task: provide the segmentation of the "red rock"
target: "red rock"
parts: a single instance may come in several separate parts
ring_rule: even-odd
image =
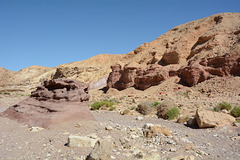
[[[18,104],[11,107],[4,112],[3,112],[2,116],[12,119],[16,120],[21,123],[28,124],[26,125],[33,126],[48,127],[49,125],[66,121],[77,120],[95,120],[90,112],[86,101],[88,101],[90,97],[88,93],[88,85],[75,80],[61,79],[55,79],[53,80],[45,81],[43,86],[37,87],[36,91],[32,91],[31,97],[24,100]]]
[[[235,54],[231,53],[233,54],[228,54],[211,58],[204,58],[200,60],[192,61],[190,61],[188,65],[179,70],[179,77],[181,78],[181,82],[189,86],[192,86],[211,78],[215,76],[221,76],[219,77],[230,76],[239,76],[240,74],[240,54]]]
[[[147,68],[138,67],[124,67],[122,70],[120,65],[114,66],[112,66],[112,71],[109,76],[107,83],[108,83],[107,87],[110,88],[115,88],[119,90],[122,90],[133,86],[138,89],[143,90],[144,90],[152,86],[160,84],[163,81],[167,79],[172,76],[175,76],[177,71],[179,67],[179,65],[169,65],[165,67],[163,67],[160,65],[154,64],[156,65],[151,65]]]

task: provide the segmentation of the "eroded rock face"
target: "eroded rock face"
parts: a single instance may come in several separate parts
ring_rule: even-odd
[[[90,97],[88,93],[88,85],[75,80],[61,79],[55,79],[53,80],[45,81],[43,86],[37,87],[36,91],[33,91],[30,97],[15,105],[11,107],[4,112],[3,111],[3,116],[8,118],[13,119],[30,126],[34,126],[47,127],[52,124],[59,123],[64,121],[77,120],[94,120],[94,118],[91,114],[87,106],[87,102]]]
[[[192,61],[185,67],[179,70],[179,76],[181,79],[182,83],[183,83],[189,86],[192,86],[211,78],[215,76],[221,76],[219,77],[230,76],[239,76],[240,74],[240,53],[235,53],[237,54],[228,54],[211,58],[205,58],[200,60]]]
[[[133,86],[138,89],[143,90],[144,90],[152,86],[160,84],[163,81],[167,79],[172,76],[176,75],[176,71],[178,70],[179,66],[180,65],[171,65],[164,67],[163,67],[159,65],[151,65],[147,68],[138,67],[129,67],[125,66],[122,70],[120,65],[116,65],[111,67],[112,68],[112,72],[111,72],[107,81],[108,85],[107,86],[108,90],[110,88],[115,88],[119,90],[122,90]]]
[[[132,68],[124,67],[122,70],[120,65],[112,67],[113,70],[108,79],[108,88],[115,88],[119,90],[122,90],[133,86],[138,89],[144,90],[152,86],[160,84],[163,81],[168,79],[173,76],[177,76],[181,77],[180,82],[181,83],[188,86],[193,86],[199,83],[214,77],[217,76],[223,77],[230,76],[240,76],[240,54],[234,51],[231,53],[229,53],[222,56],[218,56],[211,58],[204,58],[190,61],[187,65],[183,66],[179,69],[179,65],[169,65],[165,66],[157,65],[152,65],[146,69],[139,67],[140,68],[134,67],[130,67]]]

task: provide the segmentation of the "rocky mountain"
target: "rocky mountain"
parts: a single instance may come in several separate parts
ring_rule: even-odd
[[[54,68],[48,67],[33,66],[21,70],[17,72],[13,72],[2,68],[0,68],[0,92],[11,92],[30,93],[35,87],[39,85],[45,80],[55,78],[64,78],[75,79],[85,83],[96,82],[102,78],[107,76],[111,71],[111,66],[118,64],[121,66],[123,71],[119,74],[119,78],[123,72],[137,74],[138,78],[136,82],[133,82],[134,76],[125,75],[125,80],[119,83],[127,83],[131,86],[138,82],[140,86],[139,89],[143,89],[147,88],[140,83],[150,82],[142,75],[150,76],[155,75],[154,81],[162,81],[169,77],[176,75],[180,75],[180,73],[175,73],[181,66],[182,74],[184,69],[190,71],[187,67],[198,62],[203,66],[203,59],[205,59],[205,70],[206,72],[206,66],[209,67],[206,62],[215,57],[224,57],[227,53],[231,57],[235,57],[234,63],[235,65],[234,69],[238,71],[240,42],[240,13],[221,13],[212,16],[190,22],[176,27],[170,30],[153,41],[149,43],[145,43],[137,48],[133,51],[122,55],[114,55],[108,54],[98,55],[86,60],[61,65]],[[218,63],[222,63],[216,59],[214,66],[215,70],[218,68]],[[212,72],[210,74],[208,67],[206,74],[217,75]],[[168,67],[171,71],[171,75],[168,70],[164,67]],[[115,82],[111,82],[111,87],[114,86]],[[197,79],[195,83],[203,81]],[[207,80],[210,76],[204,76]],[[194,75],[186,72],[192,77]],[[233,75],[239,75],[238,72]],[[160,82],[154,83],[152,84],[155,85]],[[119,79],[114,80],[119,82]],[[174,67],[174,74],[172,71]],[[195,85],[193,84],[187,84],[188,85]]]

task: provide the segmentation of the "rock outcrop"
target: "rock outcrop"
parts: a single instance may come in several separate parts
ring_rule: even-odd
[[[181,82],[189,86],[192,86],[211,78],[215,76],[221,76],[219,77],[230,76],[240,76],[240,53],[236,53],[234,54],[226,54],[222,56],[219,56],[211,58],[206,58],[199,60],[194,61],[190,61],[188,65],[179,70],[179,77],[181,77]]]
[[[124,67],[122,70],[120,65],[116,65],[111,67],[112,68],[112,72],[111,72],[107,81],[108,85],[107,84],[107,88],[115,88],[119,90],[122,90],[130,87],[134,87],[141,90],[144,90],[152,86],[160,84],[163,81],[171,77],[176,75],[176,71],[178,70],[179,66],[177,65],[171,65],[164,67],[163,67],[159,65],[151,65],[147,68],[145,68],[139,67],[141,68],[133,67]]]
[[[197,123],[200,129],[201,128],[208,128],[220,126],[232,124],[235,120],[235,118],[229,115],[224,113],[220,113],[206,110],[197,110],[196,115],[195,115]]]
[[[21,123],[28,124],[26,125],[33,126],[47,127],[50,125],[55,123],[59,123],[64,121],[77,120],[95,120],[88,109],[86,101],[88,101],[90,97],[88,93],[88,85],[75,80],[61,79],[56,79],[54,80],[45,81],[43,86],[37,87],[36,91],[33,91],[30,97],[11,107],[4,112],[3,112],[2,116],[19,121]]]

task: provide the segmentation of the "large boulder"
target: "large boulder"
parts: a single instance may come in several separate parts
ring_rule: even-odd
[[[113,155],[113,151],[112,150],[113,148],[111,139],[107,138],[105,139],[101,139],[97,141],[93,149],[89,155],[86,159],[89,160],[104,160],[111,159],[111,155]]]
[[[197,123],[200,129],[201,128],[207,128],[221,126],[231,124],[235,121],[235,118],[227,114],[218,112],[215,112],[207,110],[197,110],[195,115]]]
[[[42,86],[37,87],[36,91],[33,91],[30,97],[11,107],[1,114],[2,116],[19,121],[20,122],[26,124],[30,126],[34,126],[47,127],[52,124],[72,120],[95,120],[89,110],[87,106],[87,102],[90,97],[88,93],[88,85],[75,80],[61,79],[55,79],[53,80],[45,81]]]

